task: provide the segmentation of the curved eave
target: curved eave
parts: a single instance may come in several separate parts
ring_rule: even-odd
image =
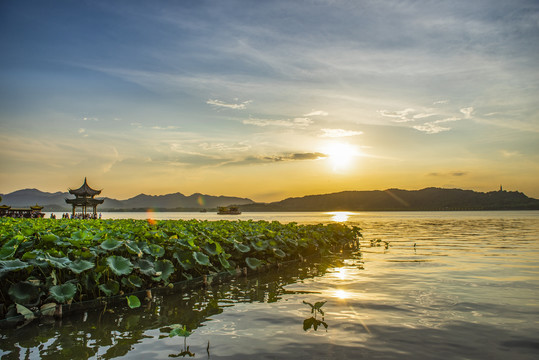
[[[84,195],[93,197],[93,196],[101,194],[101,190],[96,190],[91,188],[87,183],[87,179],[85,177],[83,185],[80,188],[76,189],[69,189],[69,193],[78,196],[84,196]]]
[[[104,199],[83,198],[82,198],[78,198],[74,199],[65,199],[66,203],[70,204],[81,205],[95,205],[102,204],[104,201]]]

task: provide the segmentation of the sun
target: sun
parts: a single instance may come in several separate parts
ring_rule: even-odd
[[[357,156],[359,156],[359,152],[356,146],[345,143],[332,143],[327,146],[325,152],[328,156],[328,159],[332,167],[333,171],[342,172],[348,170],[351,166]]]

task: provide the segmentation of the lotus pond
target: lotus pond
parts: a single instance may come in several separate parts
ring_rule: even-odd
[[[311,256],[325,255],[345,249],[358,249],[359,227],[349,227],[341,224],[315,225],[282,224],[278,222],[256,221],[212,221],[184,220],[178,221],[110,220],[87,220],[16,219],[2,218],[0,222],[1,245],[0,252],[0,307],[2,318],[13,318],[20,314],[29,321],[37,316],[50,316],[61,317],[62,312],[69,311],[77,304],[92,300],[101,300],[104,305],[109,300],[124,299],[126,306],[136,308],[153,297],[150,289],[173,289],[175,285],[192,280],[206,285],[216,277],[245,275],[249,272],[262,271],[280,267],[283,263]]]

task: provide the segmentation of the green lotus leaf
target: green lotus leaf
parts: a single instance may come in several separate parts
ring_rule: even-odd
[[[147,247],[146,253],[155,257],[155,258],[159,258],[163,256],[165,254],[165,250],[162,246],[155,244],[149,244]]]
[[[41,241],[47,243],[51,244],[55,244],[59,239],[60,238],[56,235],[52,233],[47,233],[41,236]]]
[[[130,260],[122,256],[118,256],[114,255],[113,256],[109,256],[106,261],[110,269],[117,275],[127,275],[131,273],[133,269],[133,265],[130,261]]]
[[[222,253],[220,253],[218,257],[220,262],[224,269],[229,269],[233,267],[231,265],[227,259],[227,253],[226,255],[223,251]]]
[[[29,309],[22,305],[18,304],[16,304],[17,313],[22,314],[20,315],[24,316],[25,320],[33,320],[35,317],[34,313]]]
[[[77,286],[71,283],[64,283],[64,284],[53,286],[49,289],[50,293],[55,300],[61,303],[64,303],[72,299],[75,295],[77,291]]]
[[[29,282],[24,281],[13,284],[9,287],[8,293],[10,297],[15,303],[22,304],[34,305],[39,302],[42,294],[39,287]]]
[[[267,241],[259,240],[255,241],[252,241],[251,244],[255,250],[259,251],[263,251],[267,249],[268,245]]]
[[[173,255],[174,259],[176,259],[180,265],[181,265],[184,270],[188,270],[192,268],[193,268],[194,265],[191,260],[192,260],[192,252],[189,250],[185,251],[176,251]]]
[[[284,258],[286,256],[285,252],[280,249],[276,248],[274,248],[273,251],[276,256],[280,258]]]
[[[115,239],[109,238],[101,243],[100,246],[102,249],[107,250],[113,250],[121,246],[122,244],[122,242]]]
[[[101,291],[107,296],[111,296],[116,295],[119,291],[120,290],[120,286],[118,282],[114,280],[109,280],[106,284],[101,284],[98,286]]]
[[[11,239],[11,240],[5,243],[0,249],[0,259],[6,259],[12,257],[15,253],[20,244],[19,241],[15,240],[16,239]]]
[[[250,249],[249,245],[244,244],[237,242],[235,242],[234,245],[235,249],[243,253],[250,251]]]
[[[170,276],[174,273],[174,266],[171,261],[164,259],[166,260],[160,260],[156,261],[155,266],[156,275],[159,275],[155,277],[154,278],[155,281],[167,281]]]
[[[143,282],[141,278],[135,275],[131,274],[127,279],[130,285],[134,287],[141,287],[143,284]]]
[[[0,261],[0,277],[4,274],[9,272],[22,270],[27,268],[31,266],[31,264],[27,263],[24,262],[18,259],[14,259],[16,260],[8,260]]]
[[[78,259],[68,265],[68,268],[76,274],[79,274],[87,270],[91,269],[95,267],[95,264],[91,262],[86,260]]]
[[[129,295],[131,296],[126,297],[128,305],[131,309],[140,307],[141,305],[141,303],[138,297],[134,295]]]
[[[169,337],[179,336],[186,337],[190,336],[192,332],[188,331],[186,327],[187,326],[176,325],[172,325],[173,329],[169,334]]]
[[[135,254],[139,257],[143,256],[142,255],[142,251],[134,241],[128,241],[124,243],[124,244],[127,249],[131,254]]]
[[[211,264],[208,256],[200,252],[193,252],[193,257],[197,263],[204,266],[208,266]]]
[[[211,255],[215,255],[219,254],[223,251],[221,245],[217,243],[213,242],[214,243],[207,243],[202,247],[207,253]]]
[[[47,262],[50,265],[56,268],[61,269],[65,268],[67,265],[71,263],[71,260],[67,257],[58,257],[52,256],[48,254],[44,254],[44,255],[39,256],[34,260],[43,260]]]
[[[248,267],[254,270],[258,268],[259,266],[263,264],[264,263],[260,260],[255,258],[247,257],[245,260],[246,263]]]
[[[146,259],[139,259],[135,264],[135,266],[142,274],[150,276],[155,274],[154,263]]]

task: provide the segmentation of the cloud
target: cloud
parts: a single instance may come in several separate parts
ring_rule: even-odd
[[[320,110],[316,110],[318,111],[313,111],[309,113],[302,115],[306,117],[313,116],[327,116],[329,115],[328,112],[327,112]]]
[[[441,100],[433,102],[433,105],[444,104],[450,103],[449,102],[449,100]]]
[[[79,134],[82,134],[86,132],[86,129],[82,128],[81,127],[78,131]]]
[[[514,151],[502,150],[500,152],[503,157],[508,158],[516,157],[521,155],[518,151]]]
[[[465,118],[467,119],[471,118],[472,113],[474,112],[474,108],[472,107],[466,107],[468,108],[464,108],[460,109],[460,112],[464,114]]]
[[[164,127],[160,126],[152,126],[151,129],[158,130],[172,130],[179,129],[179,127],[177,126],[168,126]]]
[[[260,127],[272,126],[294,128],[305,128],[313,123],[311,119],[307,118],[297,118],[285,120],[276,120],[264,119],[248,118],[250,119],[243,120],[243,124],[259,126]]]
[[[415,110],[411,108],[407,108],[407,109],[400,111],[396,111],[380,110],[377,112],[384,117],[394,118],[393,122],[407,122],[414,121],[414,120],[410,115],[415,112]]]
[[[420,113],[415,115],[414,114],[413,119],[418,119],[430,117],[431,117],[439,114],[433,113]]]
[[[448,127],[444,127],[437,125],[433,122],[429,122],[422,125],[417,125],[412,127],[419,131],[424,132],[428,134],[434,134],[449,130],[452,129]]]
[[[328,157],[328,155],[323,153],[317,152],[309,152],[305,153],[292,153],[279,155],[257,156],[250,156],[240,160],[230,161],[223,164],[224,166],[228,166],[249,165],[256,164],[271,163],[291,161],[309,161],[322,159]]]
[[[252,102],[251,100],[246,101],[239,103],[226,103],[222,101],[215,99],[214,100],[210,99],[205,102],[208,104],[217,107],[228,108],[237,110],[241,110],[246,109],[246,105]]]
[[[82,120],[85,121],[99,121],[99,119],[94,117],[83,117]]]
[[[460,177],[468,175],[469,173],[465,171],[455,171],[451,172],[442,173],[436,172],[432,172],[428,174],[429,176],[440,177],[449,177],[447,176],[456,177]]]
[[[324,133],[319,137],[328,137],[332,138],[343,137],[347,137],[359,135],[363,134],[363,132],[359,131],[346,130],[342,129],[329,129],[325,128],[320,130]]]

